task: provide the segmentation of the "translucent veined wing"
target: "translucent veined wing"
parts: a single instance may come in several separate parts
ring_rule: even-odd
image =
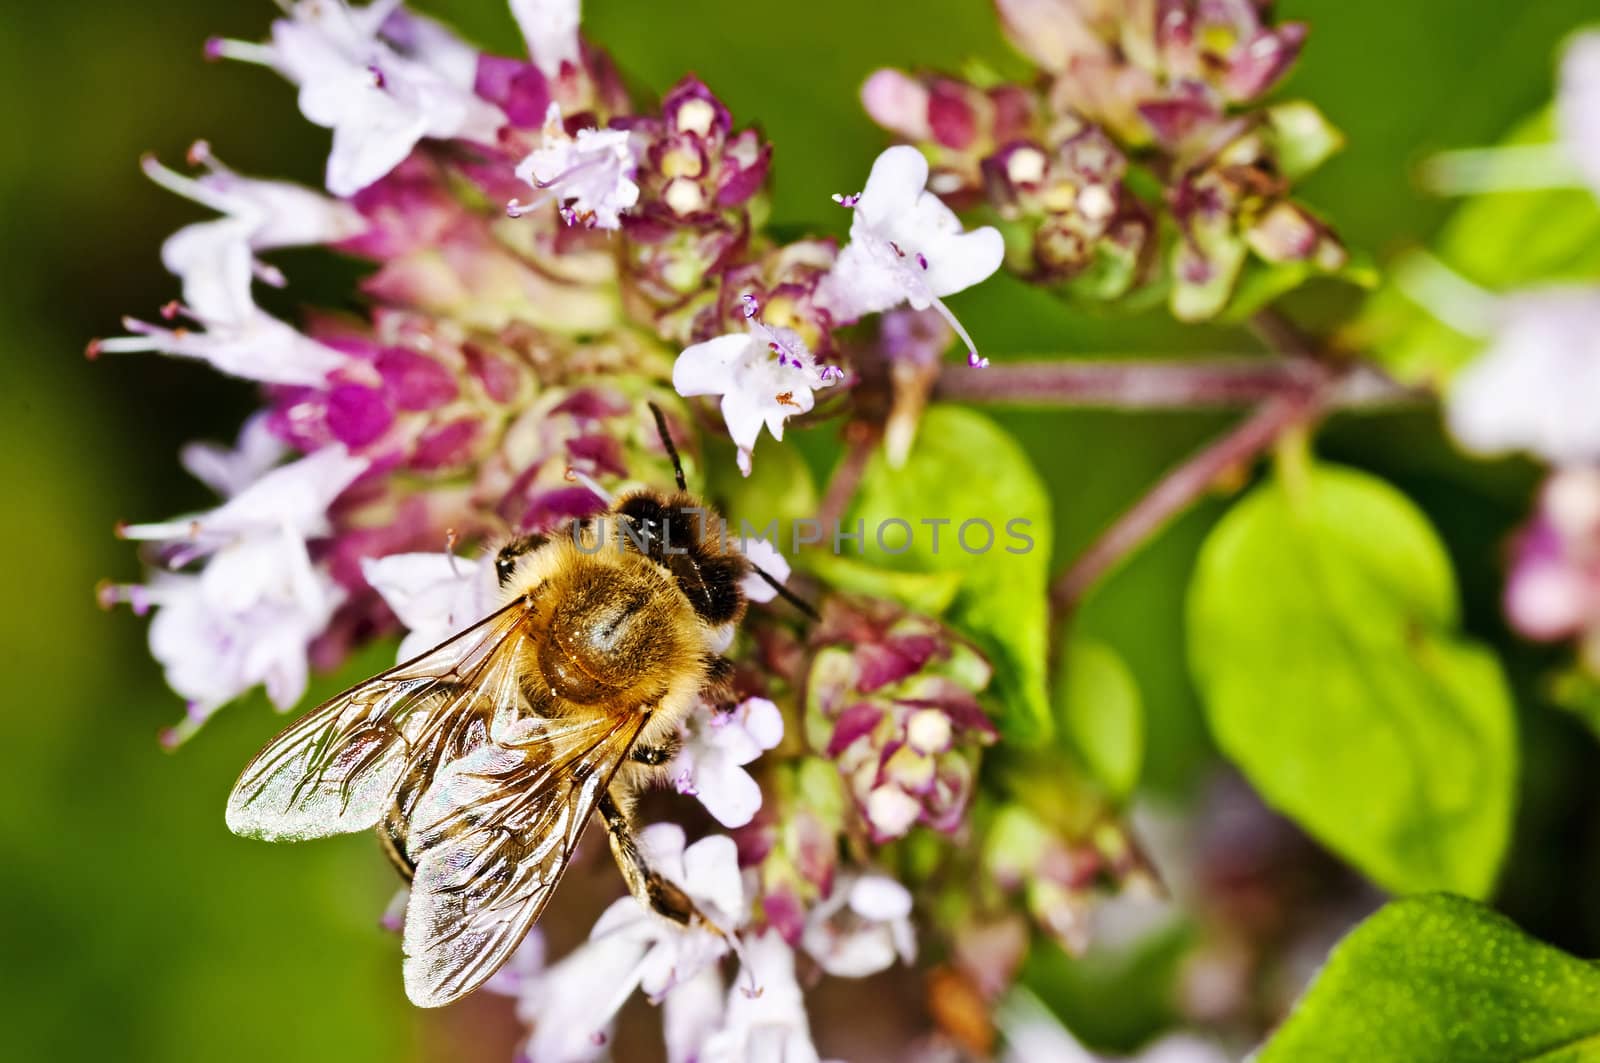
[[[510,726],[518,708],[520,650],[526,635],[529,599],[520,598],[436,648],[356,686],[303,715],[270,742],[246,767],[229,796],[225,822],[238,835],[272,840],[301,840],[373,828],[383,817],[409,772],[420,767],[430,771],[451,751],[462,752],[482,743],[492,731]]]
[[[413,809],[410,840],[415,869],[404,929],[404,975],[407,994],[419,1007],[443,1006],[478,987],[508,959],[550,898],[597,803],[650,716],[642,711],[621,716],[523,721],[518,733],[480,748],[445,766]]]

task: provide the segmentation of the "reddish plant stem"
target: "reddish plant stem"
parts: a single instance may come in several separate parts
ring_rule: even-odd
[[[980,371],[954,365],[944,370],[933,394],[942,400],[1055,408],[1090,407],[1133,409],[1193,409],[1245,406],[1285,394],[1309,392],[1321,378],[1321,371],[1310,362],[1251,358],[1228,358],[1205,361],[1082,360],[997,364]]]
[[[833,528],[842,517],[856,493],[871,458],[882,435],[881,429],[867,422],[856,420],[848,423],[845,429],[846,450],[830,479],[816,516],[824,529]]]
[[[1051,586],[1051,607],[1058,618],[1069,614],[1090,588],[1202,496],[1223,473],[1256,457],[1289,429],[1316,416],[1324,404],[1328,388],[1276,397],[1260,405],[1251,416],[1167,473],[1150,491],[1118,518]]]

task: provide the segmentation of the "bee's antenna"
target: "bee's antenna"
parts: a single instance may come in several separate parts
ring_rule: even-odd
[[[750,568],[752,572],[771,587],[777,595],[798,609],[814,622],[820,622],[821,617],[813,605],[790,590],[774,577],[759,567],[752,564]]]
[[[662,409],[652,400],[648,405],[654,417],[660,438],[673,466],[677,485],[680,491],[687,491],[686,479],[679,455],[670,433]]]

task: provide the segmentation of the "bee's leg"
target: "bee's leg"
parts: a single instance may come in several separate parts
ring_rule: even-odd
[[[495,570],[498,582],[503,587],[508,583],[515,571],[517,563],[522,557],[546,544],[547,538],[542,535],[524,535],[513,539],[500,548],[495,557]]]
[[[733,686],[734,666],[728,659],[720,656],[707,656],[706,661],[706,679],[701,691],[701,698],[716,711],[723,713],[732,711],[739,701]]]
[[[701,913],[695,904],[681,888],[648,866],[638,848],[632,826],[609,790],[599,801],[598,809],[606,824],[613,854],[631,893],[646,907],[674,923],[685,926],[696,920],[716,930],[715,925]]]

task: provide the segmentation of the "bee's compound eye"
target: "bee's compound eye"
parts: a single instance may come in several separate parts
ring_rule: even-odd
[[[540,535],[528,535],[518,537],[505,545],[496,553],[494,565],[496,577],[500,586],[504,587],[512,578],[521,559],[526,555],[544,545],[547,541],[545,537]]]

